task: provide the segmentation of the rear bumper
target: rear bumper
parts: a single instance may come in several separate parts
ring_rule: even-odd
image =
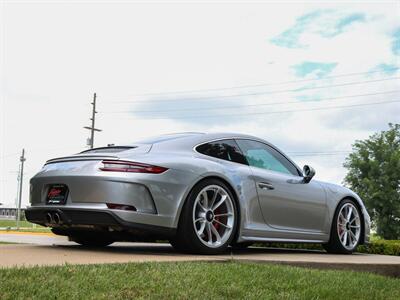
[[[98,162],[74,162],[76,163],[49,164],[30,180],[30,203],[32,207],[53,208],[54,204],[49,206],[46,200],[50,186],[57,184],[62,184],[68,186],[68,193],[66,203],[59,208],[70,208],[68,207],[107,210],[107,204],[127,205],[136,207],[136,213],[114,210],[115,214],[124,221],[173,228],[177,227],[180,208],[191,186],[200,178],[192,172],[171,169],[161,174],[130,173],[118,172],[106,172],[98,171]]]
[[[90,229],[111,232],[128,232],[134,235],[136,234],[141,236],[146,235],[167,238],[176,235],[176,229],[172,228],[126,221],[121,218],[114,212],[107,210],[81,208],[53,207],[30,207],[25,212],[26,219],[30,222],[59,229],[60,231],[64,231],[81,229],[90,230]],[[48,215],[53,217],[57,214],[59,218],[59,223],[49,222]]]

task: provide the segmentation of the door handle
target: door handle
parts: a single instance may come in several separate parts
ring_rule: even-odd
[[[274,187],[271,183],[263,182],[259,182],[258,184],[259,188],[269,190],[273,190],[274,188]]]

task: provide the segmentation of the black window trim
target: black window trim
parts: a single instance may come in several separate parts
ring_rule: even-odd
[[[193,147],[193,151],[194,151],[199,154],[204,156],[209,157],[226,162],[234,163],[237,164],[242,165],[249,166],[248,162],[246,158],[242,152],[243,155],[246,162],[246,164],[241,163],[233,161],[221,159],[221,158],[216,157],[204,154],[198,151],[197,152],[197,148],[203,145],[210,143],[219,141],[230,140],[234,141],[237,146],[241,152],[243,151],[242,150],[236,141],[236,138],[232,137],[229,137],[225,138],[220,138],[211,140],[197,144]]]
[[[297,170],[298,174],[299,177],[303,177],[303,174],[301,169],[285,154],[280,150],[273,145],[265,141],[257,139],[253,139],[244,137],[222,137],[224,138],[219,138],[210,140],[197,144],[193,147],[193,151],[197,153],[208,157],[212,157],[204,154],[197,151],[197,147],[198,147],[205,144],[218,141],[229,140],[234,140],[237,145],[242,153],[243,153],[243,151],[237,143],[236,140],[248,140],[261,143],[272,148],[280,154]],[[220,160],[238,164],[242,165],[246,165],[249,166],[249,163],[245,164],[240,163],[232,161],[224,160],[219,158],[213,157],[213,158]],[[297,175],[291,174],[289,174],[295,176]],[[247,160],[245,156],[246,162]]]

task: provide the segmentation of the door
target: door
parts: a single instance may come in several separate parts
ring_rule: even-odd
[[[236,139],[237,142],[248,162],[252,171],[254,181],[258,194],[261,210],[265,221],[268,225],[277,229],[285,230],[306,231],[320,232],[324,230],[324,226],[327,215],[327,209],[325,193],[321,185],[315,181],[311,181],[308,183],[302,183],[302,177],[299,170],[283,155],[278,151],[272,147],[264,143],[258,141],[243,139]]]

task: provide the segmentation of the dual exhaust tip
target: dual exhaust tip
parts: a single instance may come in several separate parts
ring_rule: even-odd
[[[60,215],[58,214],[60,213],[50,213],[50,212],[46,214],[46,219],[47,223],[52,224],[62,224],[62,220]]]

